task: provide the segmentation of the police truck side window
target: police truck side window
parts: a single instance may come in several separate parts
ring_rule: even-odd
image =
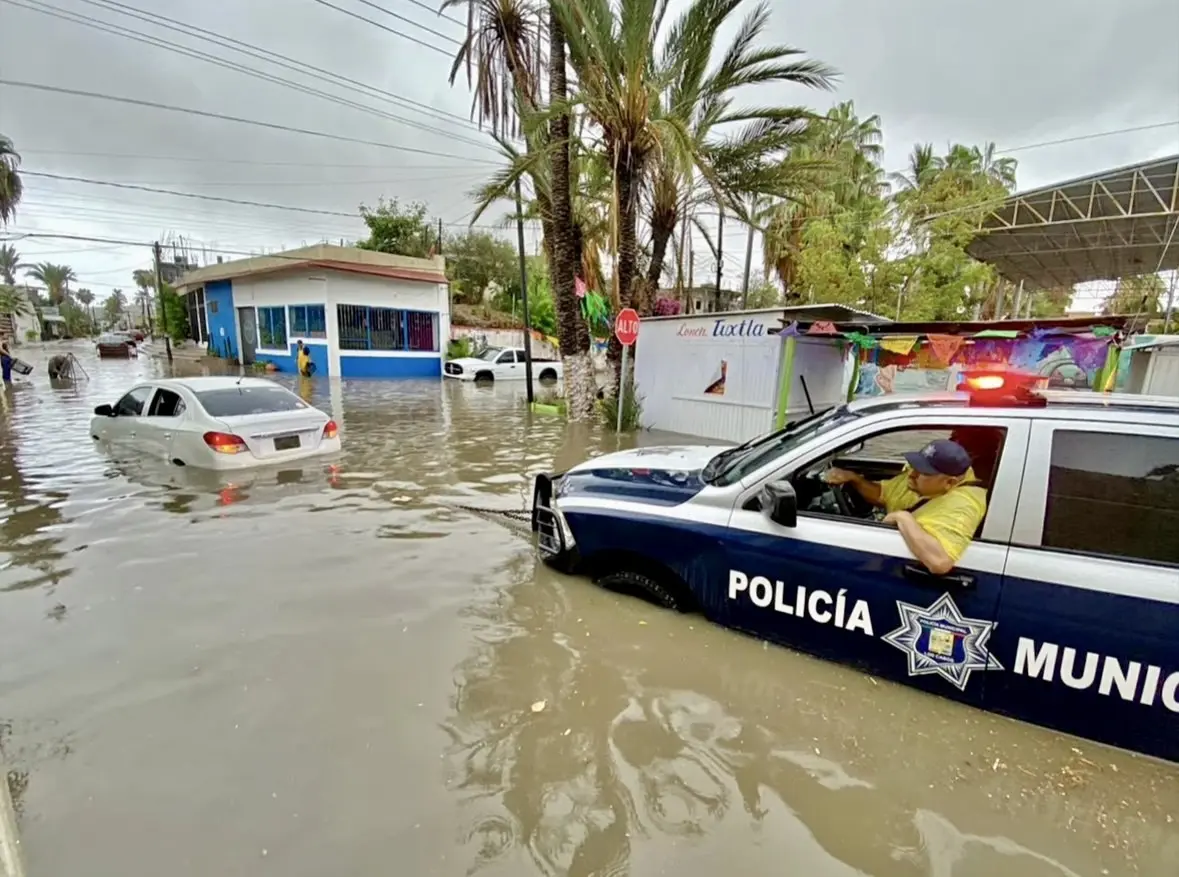
[[[1156,436],[1058,430],[1054,431],[1042,546],[1156,563],[1179,564],[1179,439]]]

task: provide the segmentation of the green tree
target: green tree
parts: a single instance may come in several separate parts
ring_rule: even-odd
[[[616,280],[622,307],[643,306],[643,285],[637,284],[639,263],[638,222],[642,192],[656,154],[673,153],[682,167],[691,167],[718,189],[720,180],[714,163],[718,157],[736,167],[755,165],[769,152],[786,147],[802,113],[791,108],[733,107],[734,93],[744,86],[778,83],[824,88],[830,85],[834,72],[819,62],[797,59],[798,49],[762,44],[761,38],[770,14],[765,4],[756,5],[741,23],[715,68],[710,66],[713,46],[733,22],[740,0],[719,4],[711,0],[695,0],[680,17],[664,29],[665,4],[651,0],[613,6],[609,0],[572,0],[552,6],[553,17],[561,19],[568,42],[570,65],[577,75],[578,89],[575,99],[600,136],[605,163],[613,170]],[[684,122],[695,112],[709,113],[713,105],[720,107],[711,124],[740,123],[741,127],[727,138],[726,149],[714,154],[697,148]],[[665,91],[684,68],[695,65],[710,69],[702,84],[681,98],[689,104],[665,114],[658,110]],[[610,349],[616,362],[622,349],[614,338]]]
[[[13,245],[7,244],[0,244],[0,277],[6,285],[15,285],[16,272],[23,267],[20,261],[19,253]]]
[[[92,291],[87,288],[80,288],[73,296],[84,309],[91,323],[95,322],[92,307],[95,297]]]
[[[71,267],[47,262],[42,262],[27,268],[27,275],[45,286],[50,304],[59,307],[69,295],[69,284],[78,278]]]
[[[1117,283],[1114,290],[1103,302],[1101,310],[1103,315],[1116,315],[1137,316],[1143,324],[1162,315],[1166,290],[1166,284],[1160,274],[1145,274],[1141,275],[1121,278]]]
[[[30,316],[33,312],[32,306],[24,294],[13,285],[5,283],[0,285],[0,314],[12,320],[19,317]]]
[[[487,232],[471,230],[447,238],[445,246],[447,274],[454,297],[465,303],[476,303],[482,300],[485,291],[493,282],[503,290],[513,286],[519,288],[519,273],[517,248],[506,241]]]
[[[108,328],[117,324],[124,311],[126,304],[126,298],[120,289],[114,289],[103,302],[102,308],[105,324]]]
[[[160,302],[163,318],[166,322],[167,334],[174,342],[179,343],[188,338],[190,330],[187,305],[184,297],[179,294],[169,284],[163,284],[161,288]]]
[[[18,172],[21,156],[15,151],[13,140],[0,134],[0,225],[6,225],[15,218],[16,208],[23,194],[23,184]]]
[[[358,248],[398,255],[422,258],[427,256],[436,246],[435,236],[427,219],[427,207],[419,202],[413,202],[403,207],[396,198],[386,202],[382,198],[374,209],[361,204],[360,214],[369,230],[369,238],[357,243]]]

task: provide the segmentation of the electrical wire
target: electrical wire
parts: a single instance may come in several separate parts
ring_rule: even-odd
[[[174,26],[168,28],[212,42],[217,45],[308,75],[307,71],[342,82],[350,86],[362,88],[384,96],[391,101],[414,107],[416,112],[452,119],[475,130],[480,130],[478,125],[467,117],[434,108],[429,105],[324,69],[277,52],[200,27],[114,0],[78,0],[83,3],[147,22],[160,27],[168,27],[162,21]]]
[[[314,2],[371,25],[434,51],[447,57],[452,56],[448,50],[408,35],[402,32],[352,11],[343,8],[325,0],[314,0]],[[421,25],[416,25],[424,30],[434,33],[456,44],[461,45],[459,41],[439,32],[432,30]]]
[[[24,155],[58,155],[128,159],[144,161],[169,161],[224,165],[242,165],[266,167],[297,167],[398,170],[414,173],[423,170],[444,170],[457,168],[454,164],[426,165],[412,165],[400,164],[392,167],[387,163],[375,164],[270,161],[224,158],[213,156],[175,156],[95,151],[81,151],[29,148],[21,146],[20,153]]]
[[[185,45],[126,27],[117,27],[95,18],[54,6],[41,0],[0,0],[4,3],[122,38],[167,50],[171,54],[177,54],[328,101],[336,105],[355,109],[370,115],[375,115],[421,130],[437,134],[493,152],[499,151],[487,142],[477,140],[337,95],[234,61],[197,51]],[[231,50],[238,51],[304,73],[291,65],[279,64],[260,55],[229,46]],[[183,29],[153,22],[153,25],[183,32]],[[95,0],[80,0],[96,6]]]
[[[438,158],[452,158],[458,161],[491,165],[497,165],[497,162],[421,148],[409,147],[284,125],[277,123],[238,117],[207,111],[139,99],[16,80],[0,79],[0,86],[6,86],[86,98],[149,108],[247,125],[285,132],[418,154],[427,155]]]

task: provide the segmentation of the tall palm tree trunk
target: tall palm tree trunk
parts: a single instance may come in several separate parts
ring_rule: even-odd
[[[618,206],[617,280],[621,308],[635,308],[640,311],[644,280],[637,275],[638,244],[637,240],[638,190],[640,175],[629,153],[624,159],[615,163],[618,195]],[[609,343],[608,356],[613,371],[613,388],[615,393],[625,377],[621,373],[621,360],[622,346],[612,332]]]
[[[550,136],[553,147],[551,162],[551,196],[552,204],[551,277],[558,320],[558,335],[563,366],[568,418],[575,422],[592,418],[596,397],[596,384],[588,334],[585,330],[574,288],[576,266],[570,178],[570,117],[567,110],[556,114],[551,121]],[[564,104],[567,94],[565,35],[558,16],[550,12],[548,16],[549,52],[549,87],[550,107]]]

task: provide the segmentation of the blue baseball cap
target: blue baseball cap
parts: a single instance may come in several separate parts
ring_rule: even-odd
[[[919,451],[905,453],[903,457],[913,470],[921,474],[930,475],[945,475],[955,477],[962,476],[970,469],[972,462],[969,454],[959,443],[949,440],[934,440]]]

